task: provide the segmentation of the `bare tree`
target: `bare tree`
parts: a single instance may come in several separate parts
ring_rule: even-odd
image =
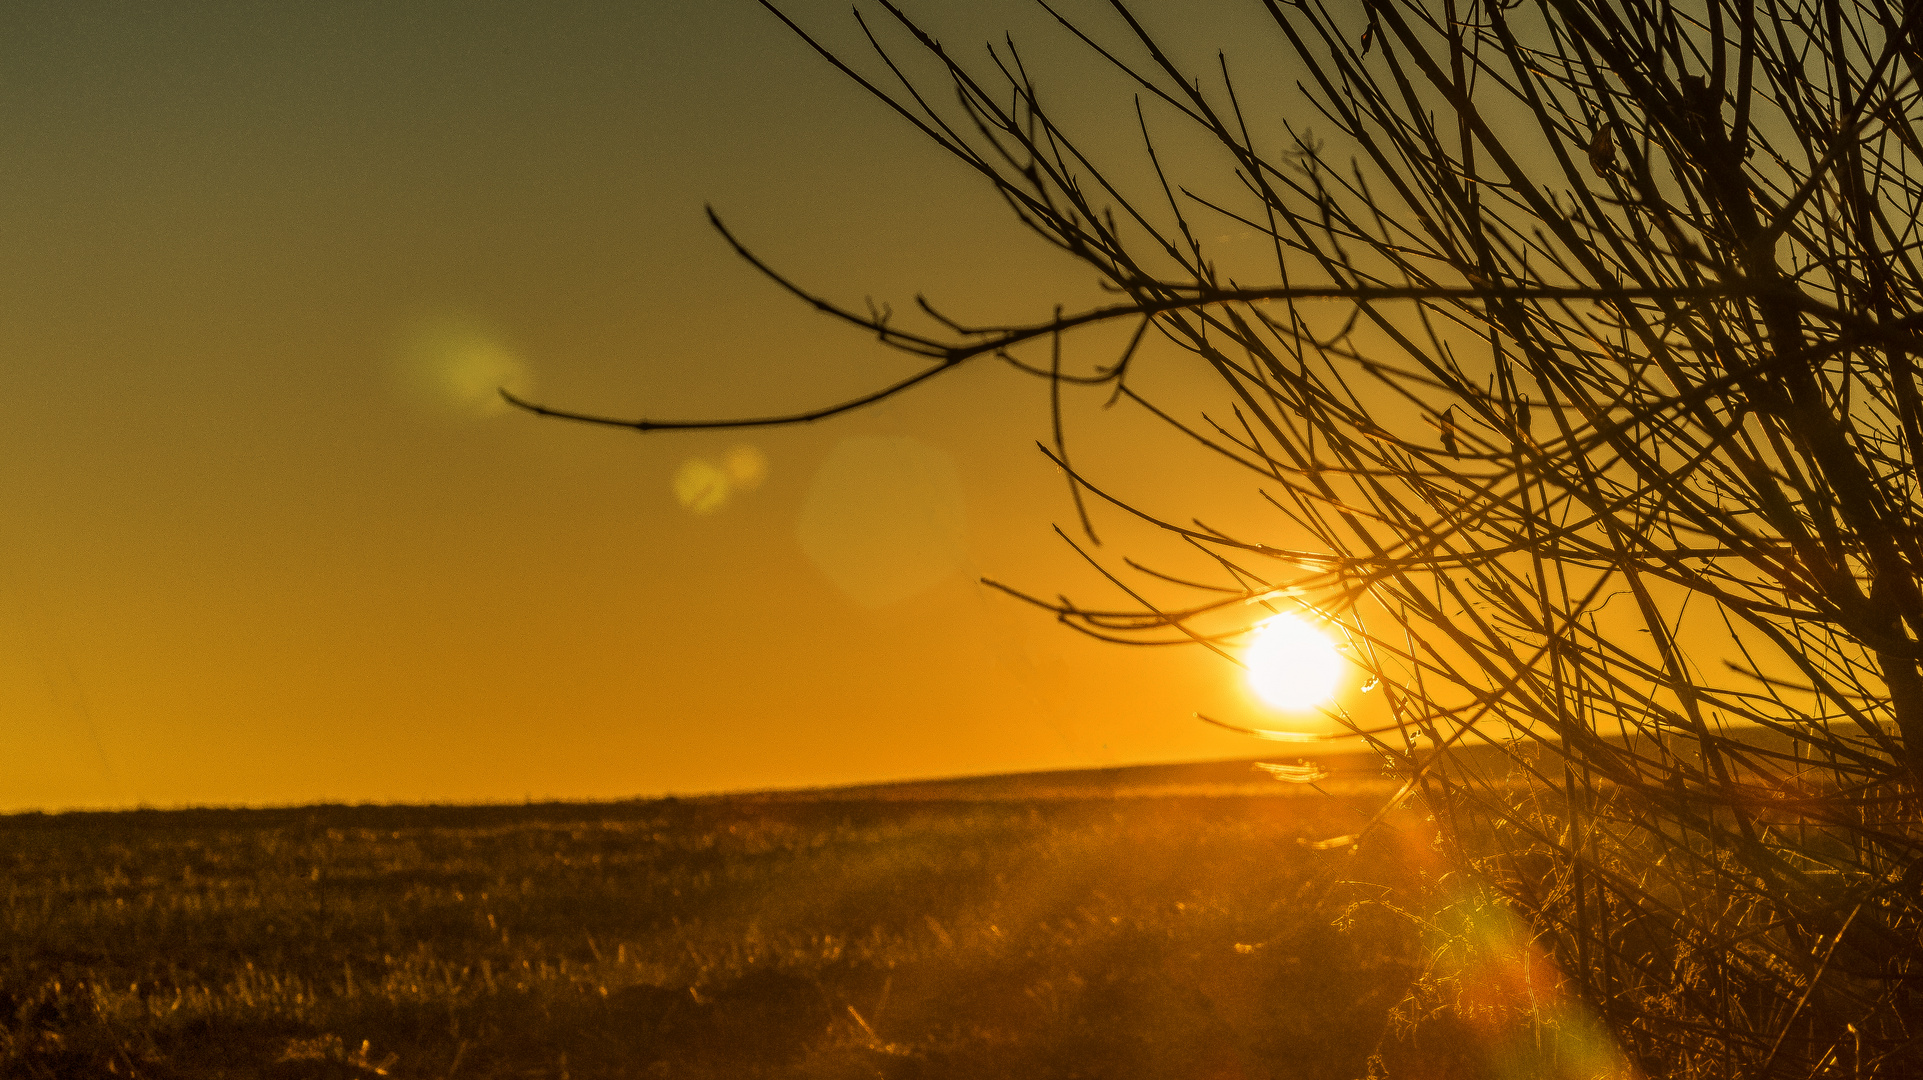
[[[1096,269],[1117,298],[1103,307],[990,326],[961,326],[924,301],[925,330],[832,303],[769,268],[723,229],[741,255],[817,308],[924,362],[914,375],[863,397],[795,415],[720,422],[621,421],[523,405],[541,413],[649,429],[793,423],[858,408],[977,358],[1002,360],[1047,379],[1059,419],[1062,392],[1084,387],[1148,411],[1246,476],[1274,509],[1274,534],[1252,538],[1154,514],[1070,468],[1077,500],[1111,504],[1182,538],[1207,570],[1115,568],[1122,607],[1034,601],[1100,637],[1228,647],[1255,604],[1309,609],[1345,634],[1378,690],[1338,716],[1399,760],[1410,793],[1424,797],[1461,872],[1440,900],[1468,911],[1494,895],[1556,960],[1558,992],[1585,1005],[1636,1067],[1660,1076],[1914,1075],[1923,1065],[1923,868],[1917,810],[1923,783],[1923,408],[1914,356],[1923,346],[1920,3],[1870,0],[1367,0],[1357,7],[1261,0],[1274,31],[1255,67],[1265,85],[1300,79],[1298,117],[1268,125],[1234,78],[1246,55],[1188,72],[1120,0],[1107,16],[1059,23],[1131,81],[1151,154],[1172,125],[1218,151],[1214,188],[1194,189],[1160,153],[1148,182],[1133,189],[1056,124],[1012,41],[965,65],[892,4],[871,31],[878,76],[795,32],[996,190],[1036,236]],[[1222,404],[1200,417],[1160,405],[1131,378],[1152,351],[1208,373]],[[1486,1010],[1439,966],[1406,1003],[1414,1024]],[[1231,222],[1264,238],[1266,266],[1221,272],[1201,222]],[[1078,364],[1063,353],[1086,327],[1126,325],[1127,348]],[[1508,766],[1490,770],[1451,752],[1476,743],[1500,748]],[[1340,151],[1312,139],[1308,120],[1333,132]]]

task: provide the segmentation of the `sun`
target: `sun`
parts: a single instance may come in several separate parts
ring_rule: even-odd
[[[1266,620],[1257,627],[1255,635],[1243,655],[1251,688],[1265,703],[1283,710],[1308,710],[1332,698],[1346,662],[1331,639],[1297,616],[1282,614]]]

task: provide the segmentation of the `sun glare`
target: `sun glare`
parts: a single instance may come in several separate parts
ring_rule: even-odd
[[[1307,710],[1332,698],[1345,662],[1329,637],[1296,616],[1283,614],[1262,622],[1244,653],[1251,688],[1265,703],[1283,710]]]

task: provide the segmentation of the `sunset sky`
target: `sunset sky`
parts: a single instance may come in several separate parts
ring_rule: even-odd
[[[1196,708],[1253,721],[1265,715],[1230,666],[1194,649],[1134,650],[1095,642],[976,582],[987,575],[1041,595],[1124,603],[1050,528],[1075,520],[1060,477],[1033,444],[1050,433],[1045,385],[983,362],[881,406],[804,428],[644,436],[513,414],[491,396],[501,382],[555,406],[655,418],[742,415],[817,405],[900,376],[907,362],[781,293],[732,254],[703,218],[704,202],[782,270],[852,305],[868,295],[906,311],[919,291],[970,317],[1032,319],[1097,296],[1091,274],[1024,236],[983,182],[952,165],[749,0],[171,5],[24,0],[0,12],[0,279],[7,420],[0,428],[0,718],[0,808],[305,802],[604,798],[1260,754],[1263,746],[1194,721]],[[1128,94],[1101,93],[1074,45],[1026,5],[923,5],[932,28],[971,58],[1006,26],[1060,73],[1064,108],[1114,122],[1094,143],[1141,167]],[[1116,459],[1104,476],[1140,496],[1224,507],[1228,493],[1169,459]],[[1140,419],[1083,407],[1091,462],[1131,446]],[[1187,18],[1180,32],[1198,56],[1258,38],[1261,25]],[[793,3],[796,18],[851,50],[861,39],[844,3]],[[1107,512],[1105,560],[1154,543]]]

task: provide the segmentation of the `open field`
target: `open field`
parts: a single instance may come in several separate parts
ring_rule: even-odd
[[[157,811],[0,817],[0,863],[6,870],[0,982],[0,1071],[10,1076],[275,1077],[1357,1077],[1414,960],[1411,931],[1372,900],[1407,873],[1417,827],[1375,846],[1315,848],[1312,843],[1352,831],[1386,794],[1358,768],[1328,798],[1251,778],[1247,763],[621,804]]]

